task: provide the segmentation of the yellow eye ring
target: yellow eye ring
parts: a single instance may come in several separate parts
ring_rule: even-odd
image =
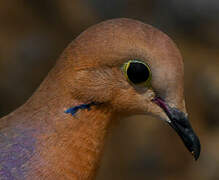
[[[123,71],[127,80],[133,84],[137,85],[150,86],[151,78],[152,78],[152,74],[150,68],[145,62],[138,60],[130,60],[124,64],[123,67]]]

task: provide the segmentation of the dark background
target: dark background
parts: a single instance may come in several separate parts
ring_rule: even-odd
[[[42,81],[68,43],[74,39],[77,35],[91,25],[110,18],[123,17],[133,18],[154,25],[169,35],[177,44],[184,58],[185,66],[185,91],[187,107],[192,125],[199,136],[202,144],[202,151],[200,159],[195,162],[173,130],[168,127],[164,122],[150,117],[138,116],[122,120],[116,126],[108,139],[101,167],[98,176],[97,180],[165,179],[214,180],[219,180],[219,53],[219,0],[185,0],[181,1],[171,0],[104,0],[18,0],[8,1],[0,1],[0,116],[5,115],[25,102]]]

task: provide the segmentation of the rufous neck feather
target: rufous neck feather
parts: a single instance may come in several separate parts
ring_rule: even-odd
[[[23,179],[92,179],[95,175],[96,169],[97,169],[107,130],[110,123],[111,113],[101,106],[91,106],[90,109],[81,109],[73,116],[70,114],[66,114],[65,111],[72,107],[79,105],[83,103],[73,98],[71,93],[64,88],[58,80],[54,79],[53,74],[50,73],[48,77],[44,81],[33,96],[19,109],[2,119],[2,122],[10,122],[10,127],[5,127],[8,133],[10,128],[11,135],[6,135],[9,140],[8,145],[3,150],[7,152],[5,155],[0,156],[1,164],[7,166],[7,172],[5,169],[2,176],[9,174],[11,177],[16,176]],[[12,153],[18,145],[20,149],[17,153],[19,154],[15,157],[15,162],[20,163],[19,166],[10,165],[10,163],[7,159],[7,153]],[[22,145],[23,141],[16,141],[20,137],[24,137],[25,145]],[[19,159],[19,155],[21,155],[25,161]],[[12,174],[15,169],[19,174]],[[6,148],[10,146],[15,148]],[[29,138],[25,140],[25,136]]]

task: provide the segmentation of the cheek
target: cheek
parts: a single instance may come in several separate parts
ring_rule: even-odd
[[[96,102],[107,102],[111,100],[113,95],[114,84],[112,81],[112,76],[109,72],[103,71],[99,71],[95,70],[97,71],[83,71],[77,72],[77,73],[74,78],[71,82],[71,89],[73,96],[85,102],[95,101]]]
[[[79,84],[79,82],[74,85],[72,90],[73,96],[82,100],[82,99],[87,102],[93,101],[96,102],[105,102],[109,101],[112,97],[112,92],[111,87],[109,87],[107,83],[98,81],[98,84],[97,81],[93,82],[88,81],[84,83],[80,82]]]
[[[147,114],[149,110],[149,109],[148,105],[151,103],[152,95],[149,90],[143,94],[140,94],[135,91],[131,86],[130,88],[126,89],[127,90],[122,89],[116,93],[112,101],[111,102],[112,107],[114,111],[121,112],[128,114]]]

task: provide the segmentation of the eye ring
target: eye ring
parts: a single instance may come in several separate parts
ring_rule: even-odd
[[[137,85],[150,86],[150,83],[152,75],[150,68],[146,63],[140,60],[130,60],[124,64],[123,67],[123,71],[127,80],[133,84]]]

